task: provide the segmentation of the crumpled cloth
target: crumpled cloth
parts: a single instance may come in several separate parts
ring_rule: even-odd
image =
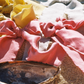
[[[17,25],[18,26],[21,28],[25,27],[30,21],[40,17],[40,16],[42,13],[42,12],[45,8],[46,7],[33,1],[29,1],[27,0],[26,2],[23,0],[0,0],[0,12],[5,15],[3,16],[6,17],[4,16],[9,14],[10,16],[10,20],[11,18],[14,22],[15,20],[15,22]],[[0,17],[1,20],[4,20],[5,18]]]
[[[65,18],[69,20],[71,20],[77,21],[81,20],[79,21],[84,20],[84,16],[83,18],[84,14],[84,8],[83,4],[82,4],[77,0],[71,0],[71,1],[67,6],[62,3],[56,3],[44,9],[42,14],[39,19],[39,21],[44,22],[50,22],[55,23],[55,19],[59,17],[61,18]],[[67,0],[65,0],[65,1],[66,1]]]
[[[68,55],[72,60],[76,66],[77,66],[84,72],[84,40],[84,36],[80,33],[78,31],[74,31],[81,27],[84,28],[84,21],[76,22],[69,20],[57,18],[56,21],[56,25],[50,22],[50,23],[39,22],[38,20],[33,20],[27,25],[23,28],[21,29],[17,27],[13,21],[9,20],[1,21],[0,24],[0,35],[1,33],[2,37],[0,37],[0,62],[11,61],[15,60],[17,53],[20,48],[21,45],[25,38],[30,44],[31,45],[28,52],[28,57],[25,59],[28,61],[34,61],[46,63],[52,65],[58,66],[61,65],[62,61],[64,58],[65,54],[69,54]],[[43,37],[40,35],[42,31],[43,35],[44,33],[45,38],[50,38],[54,41],[53,42],[49,49],[45,51],[43,51],[39,50],[38,45],[39,40]],[[3,36],[4,35],[6,36]]]
[[[16,5],[11,13],[11,16],[13,20],[14,20],[17,25],[18,26],[22,28],[26,26],[30,21],[35,19],[36,17],[34,12],[33,7],[30,3],[30,5],[23,5],[20,4]]]
[[[17,53],[19,50],[25,38],[26,39],[30,41],[28,42],[34,41],[32,42],[36,43],[35,40],[36,42],[35,35],[36,35],[40,33],[40,29],[39,29],[37,24],[36,28],[32,26],[34,25],[31,25],[32,22],[31,21],[29,27],[27,24],[27,27],[23,29],[21,29],[15,25],[17,24],[13,23],[15,22],[8,19],[7,20],[1,21],[0,24],[0,37],[1,35],[0,40],[0,62],[11,61],[15,60],[16,58]],[[35,23],[37,23],[36,21]]]
[[[42,11],[46,8],[40,4],[37,3],[32,1],[27,1],[27,3],[23,0],[14,0],[13,6],[13,10],[11,11],[10,16],[13,21],[16,21],[14,22],[18,25],[17,26],[22,28],[26,26],[30,21],[40,17],[40,16],[42,13]],[[23,23],[24,23],[24,24],[23,25]]]
[[[76,66],[78,66],[84,73],[84,67],[83,69],[84,63],[84,49],[83,51],[84,45],[83,47],[84,41],[84,36],[78,32],[76,31],[75,30],[82,27],[83,29],[84,25],[84,21],[79,22],[75,22],[71,20],[67,20],[58,18],[56,21],[57,21],[57,24],[55,25],[51,23],[40,23],[40,26],[43,33],[46,38],[51,37],[54,41],[54,42],[51,46],[47,51],[42,51],[42,52],[38,50],[39,49],[35,46],[30,47],[30,49],[28,53],[28,57],[27,60],[30,61],[34,61],[46,63],[57,66],[61,64],[63,59],[64,59],[65,53],[68,54],[68,55],[72,60]],[[38,44],[39,39],[37,42]]]
[[[66,5],[70,3],[72,1],[70,0],[32,0],[35,1],[45,6],[50,6],[54,4],[55,3],[62,3]]]

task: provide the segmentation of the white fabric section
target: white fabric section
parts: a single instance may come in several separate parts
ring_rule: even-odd
[[[35,1],[45,6],[49,6],[55,3],[59,3],[57,2],[62,3],[63,3],[67,5],[69,3],[70,3],[71,0],[32,0]]]
[[[48,7],[49,8],[45,8],[42,14],[39,19],[39,21],[46,22],[50,22],[55,23],[56,21],[55,22],[56,18],[61,17],[62,19],[66,10],[66,6],[64,4],[60,3],[56,3],[54,4],[53,5]]]
[[[44,38],[43,36],[39,41],[38,45],[39,49],[39,50],[44,51],[48,50],[48,49],[51,45],[52,43],[49,38]],[[26,41],[25,49],[24,52],[22,60],[26,60],[26,57],[28,57],[28,51],[30,47],[30,46],[29,42]]]
[[[48,48],[52,43],[49,38],[46,38],[42,37],[39,42],[39,50],[44,51],[48,50]]]
[[[70,4],[68,5],[65,13],[68,15],[68,19],[71,20],[73,20],[78,21],[76,20],[80,21],[78,20],[84,20],[84,7],[80,2],[76,0],[72,0]]]
[[[65,18],[66,17],[67,19],[72,20],[79,21],[80,20],[84,20],[84,8],[83,3],[82,5],[79,1],[75,0],[72,0],[68,6],[67,4],[67,6],[61,3],[56,3],[44,9],[43,13],[42,14],[39,19],[39,21],[46,22],[50,22],[55,23],[56,18],[61,17],[59,18]],[[65,17],[64,17],[64,16],[65,16]]]

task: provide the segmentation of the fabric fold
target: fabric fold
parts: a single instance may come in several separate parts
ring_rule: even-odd
[[[17,53],[19,50],[24,40],[23,38],[16,38],[19,37],[21,33],[19,32],[19,28],[17,27],[13,21],[9,20],[4,20],[6,21],[1,21],[0,24],[0,36],[1,34],[0,41],[0,63],[3,62],[7,61],[11,61],[15,60]]]
[[[24,39],[29,42],[30,46],[29,50],[28,51],[28,57],[25,59],[28,61],[33,61],[46,63],[52,65],[57,66],[61,65],[66,53],[70,58],[71,58],[74,64],[78,67],[84,72],[84,45],[83,47],[84,41],[84,35],[83,35],[77,31],[76,30],[84,27],[84,21],[79,22],[71,21],[73,20],[60,19],[60,18],[56,20],[56,24],[50,23],[39,22],[39,21],[35,19],[28,23],[25,27],[21,29],[18,27],[16,25],[13,21],[9,20],[1,21],[0,24],[0,36],[1,34],[0,41],[0,62],[11,61],[15,60],[17,53],[20,48],[21,44],[23,43]],[[44,36],[45,39],[50,38],[50,39],[52,42],[52,43],[47,50],[40,50],[39,47],[39,40]],[[4,35],[5,33],[5,37]],[[43,36],[41,35],[43,34]]]
[[[34,31],[35,27],[30,26],[32,27],[28,27],[28,24],[26,29],[26,27],[22,29],[19,28],[19,26],[18,28],[14,22],[8,19],[8,20],[1,21],[0,24],[0,37],[1,35],[0,40],[0,63],[3,62],[10,61],[14,61],[16,58],[18,52],[25,38],[25,41],[27,38],[29,42],[34,44],[30,44],[32,45],[35,45],[36,41],[36,40],[39,39],[39,35],[38,38],[36,38],[36,35],[35,37],[34,34],[38,33],[36,34],[38,35],[39,34],[40,34],[40,30],[38,29],[36,29],[36,32]],[[31,36],[31,32],[33,30],[34,32],[33,34],[32,32],[33,36],[32,34]],[[31,30],[31,31],[30,31],[27,31],[30,29]],[[31,20],[31,22],[29,24],[33,22]]]
[[[84,36],[80,33],[77,31],[75,30],[84,26],[84,21],[79,22],[75,22],[71,20],[61,19],[61,22],[64,24],[60,25],[59,23],[55,25],[51,23],[42,23],[41,21],[40,26],[42,31],[45,37],[49,37],[52,38],[53,42],[54,41],[51,46],[47,51],[40,51],[40,50],[35,48],[32,46],[31,45],[29,52],[28,50],[28,55],[27,60],[30,61],[34,61],[41,62],[57,66],[61,65],[62,61],[64,58],[65,54],[66,54],[72,59],[73,63],[77,66],[84,72],[84,67],[83,69],[84,63],[84,49],[83,51],[84,47],[83,45],[84,43]],[[58,28],[56,27],[57,25],[58,27]],[[65,26],[68,25],[70,26]]]

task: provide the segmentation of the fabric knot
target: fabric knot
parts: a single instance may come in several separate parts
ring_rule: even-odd
[[[16,38],[17,37],[21,37],[22,29],[18,28],[14,22],[10,20],[3,20],[5,21],[1,21],[0,24],[0,35],[3,36],[1,35],[6,35],[7,37],[11,37]]]

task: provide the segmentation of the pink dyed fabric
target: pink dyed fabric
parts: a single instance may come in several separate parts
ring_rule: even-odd
[[[17,53],[20,48],[21,44],[23,43],[24,39],[28,41],[30,44],[31,45],[29,49],[28,54],[27,61],[34,61],[41,62],[53,65],[58,66],[62,63],[62,59],[63,60],[66,53],[68,54],[68,55],[72,60],[76,66],[77,66],[84,72],[84,40],[84,36],[80,33],[76,31],[74,31],[78,29],[79,28],[84,28],[84,21],[78,22],[76,22],[64,19],[57,18],[56,20],[56,24],[51,23],[44,23],[37,21],[39,20],[34,20],[32,21],[26,26],[22,29],[18,28],[13,21],[9,20],[7,20],[0,22],[0,34],[6,34],[6,36],[2,37],[0,37],[0,62],[11,61],[15,60]],[[40,33],[41,35],[41,31],[43,33],[46,38],[50,38],[54,41],[51,46],[47,51],[40,51],[38,47],[39,46],[38,43],[41,38]]]
[[[68,55],[72,60],[76,66],[78,66],[84,73],[84,36],[78,32],[76,31],[75,30],[82,27],[83,29],[84,27],[84,21],[79,22],[75,22],[71,20],[69,20],[57,18],[57,23],[56,25],[52,23],[42,23],[41,21],[40,26],[42,31],[45,37],[51,37],[54,41],[50,48],[46,51],[40,51],[36,45],[30,47],[30,49],[28,53],[28,57],[27,60],[30,61],[34,61],[41,62],[53,65],[58,66],[62,63],[62,61],[64,58],[65,54],[69,54]],[[36,43],[37,44],[39,40],[39,38]]]
[[[32,39],[33,42],[35,46],[36,40],[34,37],[35,35],[40,33],[40,31],[37,24],[36,28],[32,25],[30,24],[34,22],[32,21],[23,29],[18,28],[14,22],[10,20],[3,20],[5,21],[1,21],[0,24],[0,35],[7,35],[5,36],[0,37],[0,63],[3,62],[7,61],[11,61],[15,60],[18,52],[24,40],[25,39],[29,40],[30,43]],[[37,23],[36,19],[34,23],[35,25],[35,23],[38,24],[40,23]]]
[[[0,24],[0,35],[7,35],[3,37],[0,37],[0,62],[11,61],[15,59],[18,51],[21,46],[21,45],[23,41],[23,39],[21,38],[16,38],[20,36],[20,33],[18,32],[20,32],[18,27],[17,27],[13,21],[7,20],[3,20],[5,21],[1,21]]]

